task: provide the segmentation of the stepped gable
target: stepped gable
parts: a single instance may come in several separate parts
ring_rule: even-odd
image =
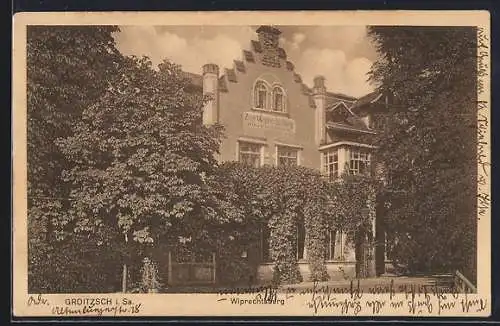
[[[262,49],[261,45],[258,41],[254,40],[252,40],[251,43],[253,51],[257,53],[262,53]]]
[[[236,70],[241,72],[245,72],[246,70],[245,66],[243,62],[244,61],[238,60],[234,60],[234,65]]]
[[[281,33],[281,31],[275,27],[262,25],[256,31],[258,35],[258,42],[262,51],[261,58],[261,63],[268,66],[277,68],[281,67],[281,60],[286,59],[286,54],[284,50],[279,47],[279,36]]]
[[[303,94],[307,95],[311,95],[312,93],[308,86],[303,83],[301,84],[302,92]]]
[[[309,106],[312,108],[316,108],[316,105],[312,96],[309,96],[308,98],[309,102]]]
[[[229,91],[228,90],[226,82],[226,79],[224,75],[220,77],[218,81],[219,91],[225,92]]]
[[[226,73],[227,79],[229,82],[233,82],[236,83],[237,81],[237,77],[235,72],[234,69],[229,69],[227,68],[225,69]]]
[[[302,83],[302,78],[300,74],[294,73],[294,78],[295,82],[300,83]]]
[[[285,60],[287,59],[287,55],[284,49],[282,48],[278,48],[278,57]]]
[[[245,60],[245,61],[253,63],[255,63],[255,59],[253,53],[253,52],[247,50],[243,50],[243,56]]]

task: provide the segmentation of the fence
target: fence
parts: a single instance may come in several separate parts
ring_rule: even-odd
[[[188,262],[178,262],[174,259],[172,259],[172,255],[169,251],[168,260],[168,281],[169,285],[176,285],[215,284],[216,280],[216,264],[215,253],[213,253],[210,261],[198,262],[193,260]]]
[[[455,288],[461,292],[462,293],[476,293],[476,287],[461,273],[457,270],[455,273],[454,278],[454,282]]]

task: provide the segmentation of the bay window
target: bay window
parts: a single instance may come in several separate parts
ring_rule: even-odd
[[[323,152],[323,173],[331,180],[336,179],[339,175],[339,158],[338,151],[335,147],[335,149],[331,149],[325,152]]]
[[[348,169],[349,167],[348,173],[352,175],[365,174],[369,174],[370,160],[370,155],[368,151],[363,149],[357,148],[350,148],[349,153],[349,160]]]

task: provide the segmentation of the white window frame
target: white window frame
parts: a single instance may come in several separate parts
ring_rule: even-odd
[[[335,252],[334,256],[337,256],[337,248],[339,253],[337,258],[334,257],[334,260],[343,261],[347,260],[346,259],[345,254],[345,238],[347,235],[343,232],[339,230],[338,229],[335,240],[336,241],[335,246]],[[337,238],[338,240],[338,247],[337,244]]]
[[[328,229],[327,232],[327,245],[326,256],[325,260],[330,261],[334,260],[335,250],[335,238],[334,236],[336,232],[335,230]],[[332,250],[331,250],[333,247],[333,253]]]
[[[345,240],[346,234],[339,230],[335,230],[329,229],[327,232],[327,243],[328,247],[326,253],[327,254],[325,260],[330,261],[346,261],[345,250]],[[333,255],[331,249],[333,246]]]
[[[360,175],[360,162],[364,162],[366,170],[364,174],[369,174],[370,170],[371,162],[371,154],[365,149],[360,148],[356,147],[350,147],[348,151],[348,160],[347,164],[348,168],[348,174],[353,175]]]
[[[253,108],[257,109],[258,110],[262,110],[269,111],[269,107],[270,95],[272,95],[271,88],[269,84],[265,81],[261,79],[257,79],[259,80],[256,80],[253,86],[252,91],[253,92],[252,99],[253,103],[252,104]],[[265,88],[265,97],[263,103],[263,107],[259,107],[258,95],[259,91],[258,89],[262,86],[264,90]]]
[[[277,84],[275,84],[272,89],[271,98],[272,103],[271,104],[271,110],[275,112],[281,113],[285,113],[287,112],[286,97],[287,99],[286,93],[284,89],[281,85]],[[282,98],[281,108],[279,110],[276,106],[276,101],[275,99],[277,92],[278,89],[281,94]]]
[[[339,149],[337,148],[331,148],[325,150],[321,152],[321,169],[323,174],[331,180],[333,180],[337,179],[340,175],[340,156]],[[336,157],[336,161],[332,161],[332,162],[329,161],[329,157],[334,155],[334,153]],[[333,171],[330,171],[330,166],[336,166],[335,173],[330,173]]]
[[[275,82],[272,84],[265,80],[261,78],[257,78],[254,83],[252,88],[251,105],[254,110],[264,111],[274,113],[287,114],[287,94],[283,86],[279,82]],[[263,108],[258,105],[259,88],[265,89],[266,93]],[[275,108],[275,97],[278,89],[282,97],[282,102],[281,108]]]
[[[300,166],[301,162],[301,153],[302,147],[291,145],[280,144],[276,144],[275,149],[275,165],[280,167],[279,162],[280,154],[280,148],[282,148],[291,151],[295,151],[296,153],[297,166]]]
[[[246,139],[238,139],[237,142],[236,150],[237,160],[238,162],[243,163],[241,160],[241,145],[242,143],[257,146],[259,146],[260,149],[259,154],[259,167],[261,167],[264,165],[264,161],[265,149],[266,143],[261,141]]]

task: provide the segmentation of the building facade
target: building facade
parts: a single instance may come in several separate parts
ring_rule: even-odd
[[[360,99],[327,90],[325,78],[321,76],[314,77],[312,89],[305,85],[300,75],[295,72],[293,63],[287,60],[285,50],[279,47],[280,29],[262,25],[257,31],[257,40],[250,40],[250,49],[243,50],[242,61],[235,60],[232,69],[221,70],[217,65],[209,63],[202,66],[202,75],[188,74],[194,84],[198,85],[211,99],[204,108],[203,119],[204,124],[221,123],[225,128],[225,136],[220,149],[219,161],[239,161],[257,167],[265,165],[299,165],[319,170],[327,177],[333,180],[345,172],[352,174],[371,173],[372,146],[361,140],[375,134],[375,126],[371,114],[373,105],[380,102],[380,96],[374,93]],[[329,242],[325,259],[330,277],[336,279],[356,276],[356,250],[346,240],[346,235],[341,232],[330,232],[327,238]],[[262,281],[270,280],[272,276],[272,264],[269,259],[266,229],[262,230],[261,261],[257,277]],[[308,272],[307,253],[304,245],[305,231],[299,228],[297,256],[305,280]],[[384,253],[377,255],[380,266],[384,264]],[[379,275],[385,268],[378,268]]]

